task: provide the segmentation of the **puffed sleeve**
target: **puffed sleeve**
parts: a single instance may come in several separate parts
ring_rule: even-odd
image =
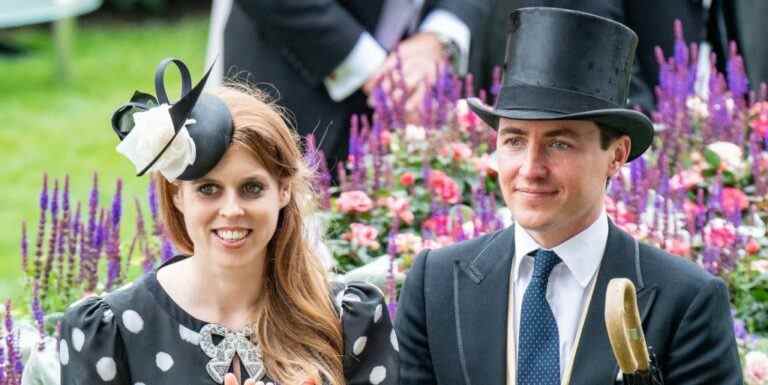
[[[61,367],[61,385],[102,385],[106,384],[125,385],[131,385],[123,341],[112,309],[99,297],[91,297],[70,308],[65,315],[61,324],[61,337],[59,343],[59,356]]]
[[[336,292],[336,304],[340,312],[344,338],[344,354],[343,361],[345,377],[348,385],[398,385],[399,381],[398,352],[398,343],[384,298],[383,293],[375,286],[363,283],[348,283]]]

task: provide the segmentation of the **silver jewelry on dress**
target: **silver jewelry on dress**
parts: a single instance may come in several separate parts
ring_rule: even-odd
[[[219,384],[223,383],[224,377],[232,363],[234,356],[238,355],[250,378],[259,381],[265,374],[260,347],[252,343],[249,338],[255,332],[249,327],[234,331],[217,324],[206,324],[200,331],[201,338],[200,347],[211,359],[206,366],[208,374]],[[213,334],[224,338],[216,345],[213,340]]]

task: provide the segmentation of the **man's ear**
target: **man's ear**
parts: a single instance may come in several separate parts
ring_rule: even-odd
[[[617,139],[610,145],[609,150],[611,156],[608,171],[608,177],[612,177],[615,176],[627,161],[631,148],[631,141],[630,137],[626,135],[623,135]]]

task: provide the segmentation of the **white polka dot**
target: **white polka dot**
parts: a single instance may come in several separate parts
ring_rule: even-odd
[[[399,351],[399,347],[397,337],[394,329],[393,329],[390,334],[390,341],[395,351]]]
[[[107,309],[103,314],[103,322],[106,323],[110,323],[113,318],[114,314],[112,310],[111,309]]]
[[[60,341],[59,348],[59,358],[62,365],[67,365],[69,361],[69,352],[68,345],[65,339],[62,338]]]
[[[113,358],[109,357],[103,357],[97,361],[96,365],[96,369],[98,374],[101,378],[105,382],[113,380],[116,376],[117,372],[116,364]]]
[[[125,327],[132,333],[137,334],[143,329],[143,325],[144,323],[141,317],[136,311],[132,310],[127,310],[122,313],[122,320]]]
[[[267,382],[266,385],[274,385],[274,383],[272,382]]]
[[[353,351],[354,355],[360,355],[363,351],[366,345],[367,341],[367,337],[363,336],[356,339],[353,345]]]
[[[146,385],[142,382],[138,382],[133,385]]]
[[[180,338],[185,341],[189,343],[194,345],[198,345],[201,338],[200,334],[194,331],[187,328],[180,324],[179,327]]]
[[[156,356],[156,364],[158,368],[164,372],[168,371],[174,364],[172,357],[167,353],[163,352],[159,352]]]
[[[338,292],[335,298],[335,301],[338,308],[341,308],[342,306],[342,302],[345,290],[346,290],[346,286],[344,290]]]
[[[71,334],[72,338],[73,348],[78,352],[80,352],[84,344],[85,337],[84,333],[81,329],[77,328],[73,328]]]
[[[369,380],[371,384],[376,385],[381,384],[379,383],[383,382],[386,377],[386,368],[383,366],[377,366],[372,369],[372,370],[369,376]]]
[[[343,301],[354,302],[360,302],[363,300],[357,295],[352,293],[348,293],[343,296]]]
[[[263,381],[258,381],[254,384],[257,385],[265,385]]]
[[[383,306],[380,304],[376,306],[374,313],[374,323],[377,323],[380,319],[382,315]]]

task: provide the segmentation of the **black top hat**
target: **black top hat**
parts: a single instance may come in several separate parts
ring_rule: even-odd
[[[594,121],[599,125],[629,136],[632,143],[629,160],[639,157],[651,144],[653,137],[653,126],[649,119],[641,113],[624,107],[627,101],[633,60],[638,39],[633,31],[620,23],[588,13],[555,8],[535,7],[519,9],[511,12],[502,85],[494,106],[490,107],[477,98],[467,100],[471,109],[490,126],[496,128],[500,117],[522,120],[556,120],[573,119]]]
[[[180,134],[187,135],[193,144],[189,146],[188,154],[182,154],[190,159],[181,171],[170,179],[165,170],[160,170],[168,179],[194,180],[206,175],[218,162],[224,154],[231,142],[233,127],[232,118],[228,108],[220,98],[210,94],[201,94],[211,70],[210,68],[200,81],[192,88],[189,70],[182,61],[172,58],[166,58],[157,66],[155,73],[155,85],[157,97],[136,90],[130,101],[117,109],[112,116],[112,127],[122,142],[136,129],[135,114],[161,108],[165,105],[169,117],[160,121],[170,123],[171,127],[148,127],[141,131],[143,135],[159,135],[164,130],[173,129],[172,133],[165,133],[167,138],[161,143],[159,148],[148,157],[128,156],[134,163],[140,177],[152,168],[165,156],[171,145]],[[165,68],[171,63],[175,64],[181,74],[182,87],[180,100],[175,103],[169,102],[164,83]],[[134,151],[151,151],[139,148]],[[133,141],[138,144],[142,141]]]

